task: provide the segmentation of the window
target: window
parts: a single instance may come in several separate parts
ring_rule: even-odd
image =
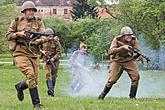
[[[57,10],[55,9],[53,9],[53,14],[57,14]]]
[[[68,13],[68,9],[64,9],[64,14],[67,14]]]

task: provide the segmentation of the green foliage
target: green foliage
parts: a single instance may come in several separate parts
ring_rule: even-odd
[[[0,11],[0,20],[1,18],[0,23],[0,30],[1,28],[0,33],[0,48],[1,46],[0,50],[0,54],[6,52],[10,51],[8,49],[8,48],[7,44],[8,46],[6,39],[5,40],[5,35],[8,29],[8,27],[11,21],[17,17],[18,15],[19,17],[19,15],[17,11],[16,6],[15,4],[6,4],[8,5],[0,6],[1,13]]]
[[[119,9],[121,13],[118,17],[119,17],[122,24],[130,26],[135,32],[137,34],[142,34],[147,43],[148,44],[153,48],[157,48],[161,47],[160,39],[164,34],[165,26],[164,14],[163,14],[165,10],[163,7],[165,6],[165,3],[161,0],[146,0],[148,1],[140,0],[123,0],[119,5]]]
[[[0,6],[2,6],[15,3],[16,0],[1,0],[0,2]]]
[[[110,42],[114,36],[113,35],[111,32],[111,20],[109,19],[104,19],[100,20],[96,19],[82,19],[80,20],[75,22],[73,28],[73,37],[74,35],[76,39],[77,37],[77,41],[81,41],[86,43],[88,47],[88,52],[95,57],[96,61],[97,62],[101,60],[102,54],[107,54],[106,51],[109,48]]]
[[[60,41],[61,44],[63,48],[65,53],[67,53],[67,50],[71,45],[74,40],[74,39],[71,34],[71,25],[72,25],[71,23],[61,19],[55,18],[51,19],[53,18],[47,18],[45,19],[44,19],[46,27],[46,28],[49,27],[53,28],[55,31],[55,35],[57,35],[59,37]]]
[[[96,18],[97,17],[96,8],[95,7],[97,6],[90,6],[87,1],[88,0],[77,0],[77,2],[73,4],[73,8],[71,12],[72,14],[72,18],[75,20],[82,18],[90,17],[91,18]]]

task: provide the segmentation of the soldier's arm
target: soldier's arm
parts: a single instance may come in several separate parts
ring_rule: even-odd
[[[108,54],[111,55],[118,53],[122,51],[127,51],[128,50],[128,46],[122,46],[118,47],[117,40],[118,39],[114,38],[108,51]]]
[[[7,31],[6,35],[7,40],[11,41],[9,40],[15,40],[17,37],[16,32],[17,28],[16,25],[16,21],[14,19],[9,26],[8,33]]]
[[[56,49],[56,53],[54,57],[52,57],[56,60],[59,60],[61,56],[62,50],[62,49],[61,45],[59,41],[56,41],[56,45],[57,45]]]

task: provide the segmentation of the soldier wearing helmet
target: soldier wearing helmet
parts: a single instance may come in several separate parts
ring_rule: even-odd
[[[35,16],[35,12],[36,14],[37,10],[34,3],[30,1],[27,1],[23,3],[21,13],[23,13],[23,16],[19,17],[18,17],[12,21],[9,27],[8,31],[6,35],[7,40],[11,42],[11,49],[13,53],[14,60],[16,65],[26,77],[26,79],[22,81],[15,85],[15,87],[17,91],[17,96],[20,101],[22,101],[24,98],[23,90],[27,89],[28,87],[34,108],[39,108],[41,107],[40,100],[37,87],[39,68],[38,56],[39,52],[39,45],[35,45],[38,44],[42,44],[42,41],[44,41],[44,39],[38,39],[34,42],[37,43],[30,46],[29,45],[30,41],[28,37],[30,36],[25,33],[26,28],[27,29],[36,32],[43,32],[45,31],[45,27],[43,22],[40,18],[36,17]]]
[[[47,34],[49,34],[48,39],[50,39],[49,41],[44,44],[43,45],[42,56],[44,63],[44,67],[46,79],[47,88],[48,88],[47,94],[50,96],[54,96],[54,89],[56,81],[58,70],[59,65],[60,61],[59,62],[61,55],[62,51],[61,49],[61,45],[59,41],[59,38],[57,36],[56,37],[52,28],[47,28],[45,32]]]
[[[111,59],[111,64],[109,70],[109,77],[107,82],[105,86],[103,91],[102,92],[99,96],[98,99],[104,99],[106,95],[110,90],[113,85],[114,84],[115,84],[120,77],[124,70],[127,72],[130,77],[131,81],[130,93],[129,96],[131,99],[135,99],[139,81],[139,75],[137,66],[135,61],[138,61],[142,59],[142,57],[140,56],[136,56],[134,57],[133,58],[131,49],[129,48],[130,46],[139,51],[140,51],[137,38],[133,35],[133,32],[131,28],[129,27],[123,27],[121,30],[120,35],[114,38],[108,51],[109,54]]]

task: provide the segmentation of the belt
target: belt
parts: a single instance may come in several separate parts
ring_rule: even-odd
[[[18,46],[19,45],[24,46],[30,45],[29,44],[28,42],[27,45],[24,43],[20,42],[16,42]],[[37,46],[34,44],[30,44],[31,47],[32,46]]]

